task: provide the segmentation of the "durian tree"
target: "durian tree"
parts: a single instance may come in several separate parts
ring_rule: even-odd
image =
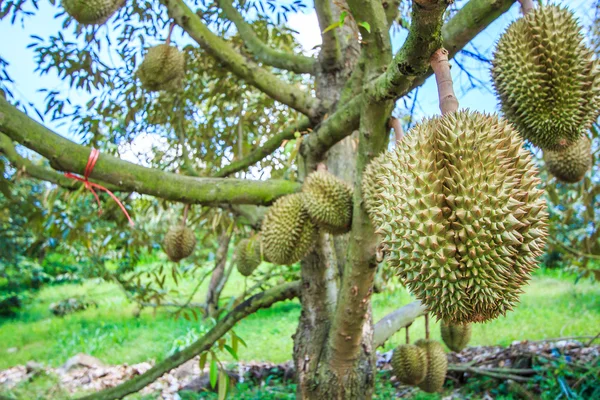
[[[275,286],[246,299],[218,321],[214,328],[191,346],[156,364],[151,370],[119,386],[85,397],[91,399],[114,399],[138,391],[169,370],[206,351],[247,315],[280,301],[298,297],[303,308],[293,342],[298,399],[365,399],[373,397],[376,348],[423,314],[442,320],[449,328],[447,346],[461,349],[470,325],[495,318],[513,309],[543,251],[547,234],[547,211],[533,155],[524,146],[526,139],[548,152],[561,152],[558,163],[574,159],[562,153],[576,148],[598,116],[600,87],[597,66],[571,13],[559,6],[534,7],[532,0],[521,0],[525,16],[512,24],[499,40],[492,72],[504,115],[488,115],[459,109],[448,64],[480,32],[514,5],[515,0],[360,0],[314,0],[322,42],[315,56],[303,54],[281,20],[307,5],[297,2],[163,0],[159,1],[65,0],[56,5],[75,41],[60,33],[47,39],[33,37],[40,72],[54,71],[76,89],[93,97],[85,107],[68,104],[58,91],[47,91],[47,114],[51,120],[70,120],[81,139],[78,144],[52,131],[2,82],[6,97],[0,97],[0,138],[40,154],[47,162],[44,167],[19,166],[32,177],[67,186],[74,185],[63,173],[77,174],[114,191],[155,197],[170,204],[183,203],[192,213],[201,206],[220,208],[246,217],[257,232],[239,243],[234,254],[240,272],[249,276],[262,261],[285,265],[301,262],[300,279]],[[440,390],[447,364],[442,345],[426,338],[396,353],[393,363],[403,369],[406,377],[426,391]],[[391,115],[395,104],[435,73],[441,113],[421,122],[403,136]],[[417,299],[374,323],[370,304],[379,263],[396,275]],[[132,142],[142,132],[153,132],[165,142],[140,164],[123,161],[115,144]],[[193,229],[184,217],[181,224],[165,232],[165,250],[175,262],[194,252]],[[7,1],[0,16],[23,23],[39,1]],[[390,32],[398,22],[408,34],[400,50],[392,53]],[[88,168],[92,147],[102,150],[93,167]],[[109,43],[119,61],[114,63],[102,49]],[[22,162],[10,152],[1,152],[10,163]]]

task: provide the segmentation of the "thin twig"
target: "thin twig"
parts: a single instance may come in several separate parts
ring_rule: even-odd
[[[448,371],[463,372],[467,372],[486,376],[502,380],[512,379],[512,380],[520,382],[528,382],[531,378],[521,376],[512,374],[492,371],[488,369],[473,367],[464,367],[456,365],[448,365]],[[497,371],[502,369],[494,369]]]
[[[425,318],[425,335],[427,340],[431,339],[430,338],[429,319],[429,313],[425,313],[424,320]]]

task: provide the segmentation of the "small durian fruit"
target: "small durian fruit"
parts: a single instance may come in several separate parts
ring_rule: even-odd
[[[593,59],[593,52],[586,44],[582,29],[573,13],[567,9],[556,5],[546,5],[538,8],[512,23],[498,42],[493,61],[492,76],[502,109],[506,117],[524,137],[544,150],[558,151],[565,149],[578,140],[590,127],[600,114],[600,63]]]
[[[304,194],[298,193],[285,196],[277,200],[270,208],[266,214],[262,224],[262,240],[264,257],[271,262],[280,265],[289,265],[299,261],[311,251],[316,240],[317,229],[310,219],[306,210],[303,205]]]
[[[149,49],[138,69],[137,74],[144,88],[150,91],[171,90],[175,90],[181,87],[185,73],[185,59],[184,54],[175,47],[168,44],[160,44]]]
[[[441,328],[441,335],[444,342],[449,349],[455,352],[460,352],[466,347],[470,340],[471,336],[472,328],[471,324],[461,324],[457,325],[447,324],[442,321]]]
[[[506,313],[518,302],[522,289],[537,266],[537,257],[543,254],[547,232],[547,216],[543,190],[538,188],[537,170],[528,151],[523,148],[523,140],[514,128],[504,120],[476,112],[462,111],[430,119],[417,124],[395,149],[373,160],[372,173],[363,175],[362,188],[370,196],[368,209],[387,254],[387,265],[397,273],[403,283],[437,318],[453,324],[485,321]],[[375,182],[365,182],[375,176]]]
[[[317,171],[310,174],[306,179],[303,185],[304,201],[305,208],[313,222],[319,227],[332,234],[340,234],[348,232],[351,228],[352,210],[352,199],[353,191],[350,185],[330,173],[326,171]]]
[[[165,235],[163,244],[164,249],[170,260],[177,262],[189,256],[193,253],[196,243],[196,237],[193,230],[188,227],[178,225],[176,226],[172,226]]]
[[[236,248],[235,254],[237,269],[244,276],[250,276],[261,263],[261,242],[260,235],[256,235],[248,239],[244,239],[239,242]]]
[[[580,138],[576,143],[562,151],[552,151],[550,150],[544,151],[544,160],[549,172],[559,180],[568,183],[575,183],[581,181],[592,165],[591,142],[589,138],[585,135]]]
[[[426,392],[431,393],[439,392],[443,388],[448,366],[447,358],[442,345],[438,342],[433,340],[420,339],[414,344],[423,350],[426,356],[427,362],[427,370],[424,379],[417,385],[420,389]]]
[[[391,364],[394,374],[401,383],[409,385],[417,385],[423,381],[427,372],[427,358],[424,349],[415,345],[409,344],[397,346],[392,356]]]
[[[103,24],[125,4],[125,0],[62,0],[62,6],[67,13],[79,23],[87,25],[99,25]]]

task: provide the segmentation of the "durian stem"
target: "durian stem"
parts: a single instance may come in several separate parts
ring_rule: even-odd
[[[389,127],[393,129],[394,130],[396,143],[398,143],[402,141],[404,134],[404,133],[401,122],[399,119],[391,117],[389,121]]]
[[[530,12],[534,10],[534,5],[533,0],[518,0],[521,5],[521,7],[523,15],[527,15]]]
[[[165,43],[168,47],[169,44],[170,46],[171,40],[172,33],[176,24],[174,20],[170,25],[168,35],[166,39]]]
[[[406,344],[410,344],[410,338],[409,329],[412,324],[412,323],[406,326],[405,339],[406,337]]]
[[[453,88],[453,84],[448,56],[448,50],[441,48],[435,52],[430,61],[432,69],[434,72],[438,89],[440,109],[443,115],[457,111],[459,104]]]
[[[186,225],[188,214],[188,213],[190,206],[189,204],[186,204],[184,207],[182,223],[182,226],[185,227]]]
[[[429,313],[426,313],[424,317],[425,323],[425,336],[428,341],[430,339],[430,335],[429,318]]]

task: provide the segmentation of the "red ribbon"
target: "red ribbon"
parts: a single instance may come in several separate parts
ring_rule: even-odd
[[[100,154],[99,150],[92,148],[84,173],[84,178],[71,173],[65,173],[66,177],[82,182],[86,188],[93,194],[99,207],[99,215],[103,214],[99,197],[95,189],[98,189],[106,192],[119,206],[127,218],[131,227],[134,227],[134,223],[121,201],[108,189],[101,185],[89,181],[88,179],[94,168]]]

